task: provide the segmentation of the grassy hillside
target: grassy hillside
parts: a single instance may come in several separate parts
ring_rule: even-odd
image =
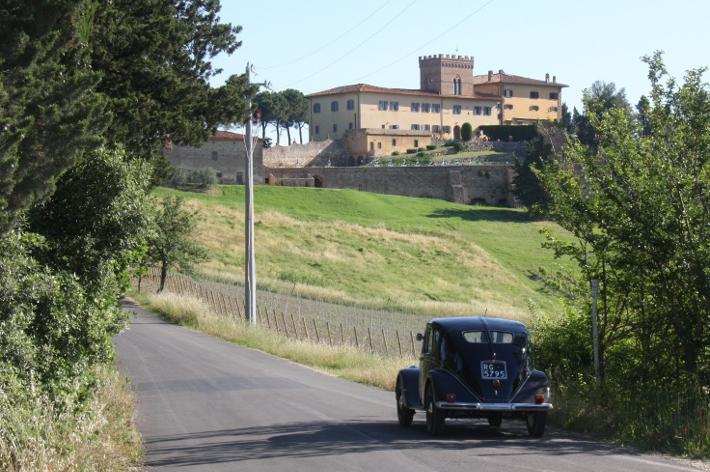
[[[255,190],[256,216],[257,281],[260,286],[284,292],[294,288],[304,296],[430,314],[488,313],[523,318],[527,317],[529,300],[549,311],[559,309],[556,299],[545,293],[531,275],[541,266],[549,266],[554,263],[550,253],[540,248],[539,228],[550,224],[530,221],[521,210],[469,206],[437,200],[383,195],[347,190],[259,186]],[[180,195],[187,200],[190,207],[200,210],[199,222],[194,238],[209,251],[209,260],[199,265],[199,271],[212,278],[238,282],[243,280],[244,241],[243,226],[243,186],[222,186],[207,194],[188,193],[167,189],[156,189],[157,196]]]

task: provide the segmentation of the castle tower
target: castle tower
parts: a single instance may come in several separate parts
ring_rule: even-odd
[[[473,96],[474,92],[473,81],[473,67],[474,63],[473,56],[450,55],[439,54],[437,55],[423,56],[419,57],[420,75],[420,89],[427,91],[447,95]]]

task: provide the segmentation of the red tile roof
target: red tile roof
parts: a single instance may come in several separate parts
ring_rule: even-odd
[[[551,86],[566,87],[568,85],[557,82],[547,82],[543,80],[539,80],[516,75],[501,73],[493,73],[489,82],[488,78],[488,74],[482,75],[474,75],[473,80],[475,85],[482,85],[488,83],[521,84],[522,85],[536,85]]]
[[[219,141],[244,141],[244,135],[242,134],[232,132],[223,130],[218,130],[208,139]]]
[[[478,93],[473,96],[457,95],[445,95],[418,89],[393,88],[383,87],[360,83],[356,84],[337,87],[313,93],[306,95],[308,98],[348,93],[383,93],[403,95],[424,96],[443,98],[453,98],[468,99],[489,100],[497,101],[500,99],[495,95]]]

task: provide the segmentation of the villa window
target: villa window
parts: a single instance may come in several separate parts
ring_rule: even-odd
[[[486,116],[490,116],[491,114],[492,108],[489,106],[485,106],[487,107],[483,107],[483,114]]]
[[[337,129],[337,124],[333,124],[333,127],[332,128],[334,133],[337,133],[338,127]]]
[[[399,125],[395,124],[391,125],[390,124],[390,129],[396,130],[399,129]]]
[[[461,105],[453,105],[452,109],[452,113],[457,115],[461,114]]]
[[[380,100],[378,103],[378,110],[381,111],[387,111],[389,102],[385,100]]]
[[[353,123],[351,122],[349,122],[349,129],[353,129]]]
[[[419,143],[417,139],[415,139],[414,142],[413,146],[416,148],[420,147],[419,146]]]
[[[317,124],[315,127],[315,134],[318,135],[319,133],[319,127]]]
[[[419,130],[420,128],[419,129],[419,124],[412,124],[411,126],[411,130]]]
[[[424,126],[423,124],[423,129],[426,131],[430,131],[430,126],[429,124],[425,124]]]
[[[437,133],[441,132],[440,131],[440,125],[432,125],[432,132]]]
[[[412,102],[410,108],[411,112],[419,112],[420,110],[420,103],[416,102]]]
[[[482,108],[480,107],[482,106],[475,106],[473,107],[474,115],[481,115]]]
[[[392,146],[396,146],[397,144],[397,142],[395,138],[393,138],[392,141]]]
[[[441,105],[439,104],[431,104],[431,111],[434,113],[440,113],[441,109]]]
[[[398,101],[391,101],[390,104],[390,109],[393,111],[398,111],[399,107],[399,105]]]
[[[539,106],[535,105],[530,106],[530,111],[539,111]]]
[[[530,91],[529,96],[532,99],[538,99],[539,97],[539,92],[537,91]]]
[[[380,149],[382,148],[382,143],[380,142],[377,143],[377,148]]]
[[[553,100],[557,100],[559,97],[559,93],[557,92],[550,92],[549,95],[549,99]]]
[[[429,113],[431,105],[428,103],[423,103],[422,106],[422,112],[427,113]]]
[[[212,151],[211,156],[211,157],[213,161],[217,161],[218,159],[218,152],[216,151]]]
[[[332,103],[331,101],[331,112],[337,112],[339,108],[338,102],[337,101],[333,101]]]
[[[511,104],[505,104],[504,107],[504,109],[508,110],[512,110],[513,109],[513,105]]]
[[[316,113],[320,113],[321,109],[321,107],[320,103],[314,103],[313,106],[313,112]]]
[[[549,112],[558,112],[558,107],[554,106],[550,107],[549,108]]]
[[[443,133],[448,134],[451,132],[451,127],[449,126],[443,126],[442,129]]]
[[[346,106],[347,110],[354,110],[354,100],[350,99],[348,101],[347,99]]]
[[[503,96],[507,98],[513,97],[513,90],[511,89],[504,89],[503,92]]]

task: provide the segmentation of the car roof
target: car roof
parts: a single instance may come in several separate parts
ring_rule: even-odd
[[[522,332],[527,333],[527,329],[525,325],[518,321],[502,318],[475,316],[470,317],[458,317],[436,318],[430,321],[431,323],[441,327],[446,331],[479,330],[497,331],[518,332]]]

